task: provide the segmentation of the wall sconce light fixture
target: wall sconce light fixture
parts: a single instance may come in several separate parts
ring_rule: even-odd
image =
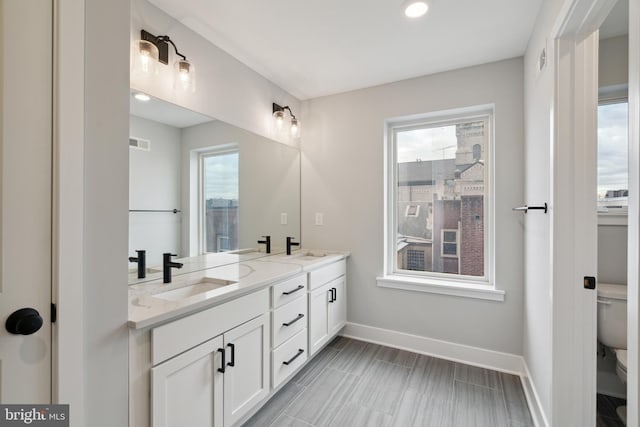
[[[273,117],[275,118],[276,122],[277,129],[280,130],[284,127],[285,115],[285,109],[291,118],[290,123],[290,132],[293,137],[298,137],[300,130],[300,123],[299,121],[292,112],[289,106],[281,106],[275,103],[272,104]]]
[[[180,53],[175,44],[168,35],[156,36],[144,30],[141,30],[141,39],[137,41],[134,46],[134,58],[132,59],[133,73],[142,76],[149,77],[157,74],[157,63],[159,62],[165,65],[169,65],[169,43],[174,49],[175,55],[180,58],[175,62],[174,71],[174,88],[178,90],[195,92],[195,67],[187,60],[186,56]]]

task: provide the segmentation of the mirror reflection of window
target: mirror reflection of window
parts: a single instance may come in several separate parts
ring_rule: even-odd
[[[238,249],[239,197],[239,175],[238,171],[239,155],[237,149],[220,152],[210,152],[202,155],[203,203],[203,223],[204,241],[203,248],[205,252],[223,252]]]
[[[598,107],[598,207],[599,213],[613,213],[626,214],[628,207],[628,103],[625,98],[601,103]]]

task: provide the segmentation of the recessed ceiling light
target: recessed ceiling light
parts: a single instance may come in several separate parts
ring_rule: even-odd
[[[146,94],[142,93],[136,93],[134,96],[135,99],[139,101],[146,102],[150,100],[150,96]]]
[[[405,15],[410,18],[418,18],[426,14],[428,10],[428,5],[426,1],[420,0],[408,0],[403,3],[403,7]]]

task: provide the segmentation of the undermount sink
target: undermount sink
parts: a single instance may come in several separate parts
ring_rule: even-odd
[[[184,299],[235,283],[237,282],[226,280],[206,277],[194,284],[163,292],[152,295],[155,298],[171,301],[175,301]]]
[[[146,273],[148,274],[161,273],[162,271],[162,270],[154,268],[146,268]],[[129,268],[129,274],[137,273],[138,269],[135,267],[131,268]]]
[[[261,253],[258,249],[254,248],[246,248],[227,252],[230,254],[238,255],[257,254],[263,254],[265,253]]]
[[[292,258],[303,259],[314,259],[324,257],[328,254],[323,252],[302,251],[302,252],[292,254],[291,256]]]

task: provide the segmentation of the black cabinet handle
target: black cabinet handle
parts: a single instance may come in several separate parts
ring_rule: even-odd
[[[334,294],[334,289],[336,288],[331,288],[329,289],[330,293],[330,298],[329,303],[332,303],[336,301]]]
[[[298,314],[298,316],[294,319],[286,323],[281,324],[286,327],[287,327],[293,324],[303,318],[304,318],[304,314]]]
[[[302,354],[304,353],[304,351],[303,349],[299,349],[297,353],[297,354],[287,361],[285,361],[281,362],[285,365],[289,365],[290,364],[297,358]]]
[[[334,303],[336,300],[337,302],[337,290],[336,288],[332,288],[333,298]]]
[[[226,365],[229,366],[234,367],[235,365],[235,345],[231,343],[227,345],[227,346],[231,348],[231,361]]]
[[[290,291],[286,291],[281,293],[284,295],[289,295],[294,293],[302,289],[304,289],[304,287],[303,285],[299,285],[298,287]]]
[[[221,368],[218,368],[218,372],[225,373],[226,361],[225,355],[225,351],[223,348],[219,348],[217,351],[220,353],[222,353],[222,359]]]

